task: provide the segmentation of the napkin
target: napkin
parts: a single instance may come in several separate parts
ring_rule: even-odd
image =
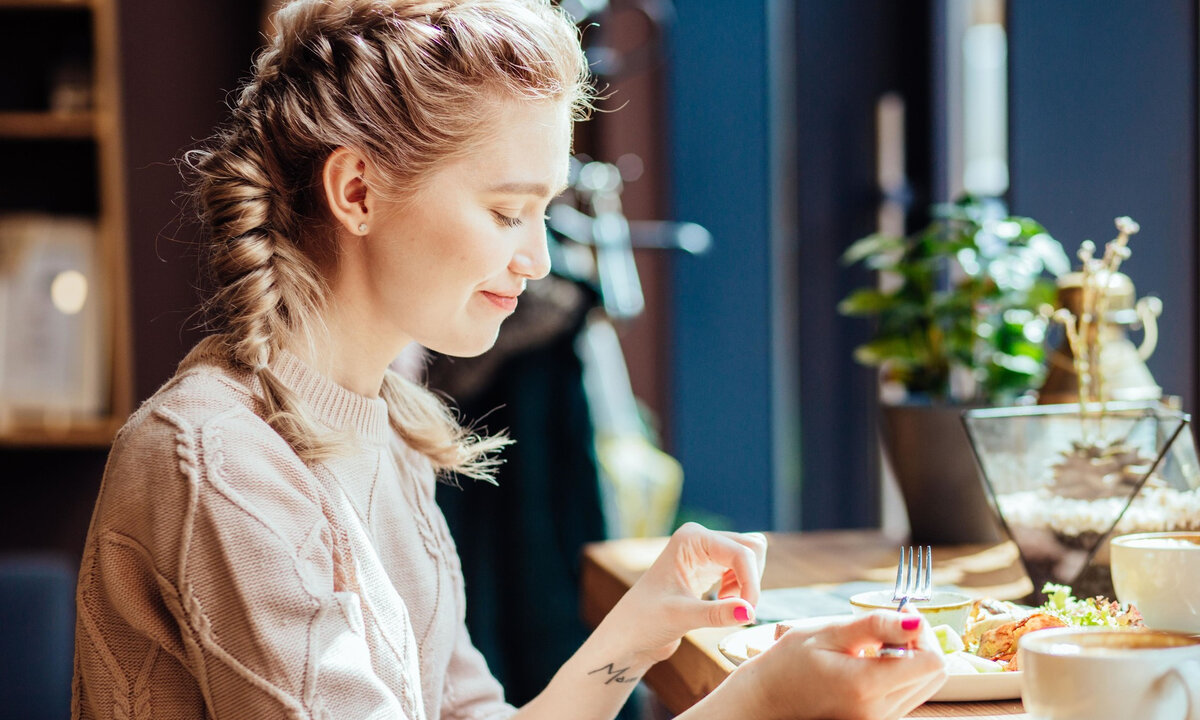
[[[797,587],[770,589],[761,592],[759,602],[755,610],[756,623],[767,623],[790,619],[852,614],[849,598],[857,593],[874,590],[891,590],[893,585],[862,581],[857,581],[833,586],[811,587]],[[937,586],[937,590],[962,591],[954,586]]]

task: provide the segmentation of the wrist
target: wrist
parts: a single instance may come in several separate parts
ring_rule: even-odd
[[[599,658],[612,658],[614,662],[629,666],[631,670],[640,676],[663,657],[657,657],[651,648],[645,647],[643,641],[646,635],[636,622],[631,622],[614,608],[597,627],[590,637],[588,643],[594,646],[591,656]]]
[[[634,688],[652,664],[631,646],[631,639],[637,632],[612,620],[611,612],[558,671],[544,691],[522,708],[517,717],[534,719],[572,717],[584,720],[600,720],[613,717],[626,701]]]
[[[597,693],[606,697],[613,693],[628,695],[654,663],[643,654],[630,647],[628,640],[631,633],[618,625],[601,623],[557,674],[565,678],[572,678],[590,693]]]
[[[596,629],[595,635],[606,639],[609,645],[618,653],[623,654],[644,671],[655,664],[669,658],[679,645],[680,636],[671,632],[663,618],[655,616],[653,604],[638,601],[635,588],[622,597]]]

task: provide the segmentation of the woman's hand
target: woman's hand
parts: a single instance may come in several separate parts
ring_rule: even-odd
[[[889,720],[902,717],[929,698],[945,682],[946,673],[942,650],[927,623],[915,611],[902,613],[879,611],[817,628],[791,630],[765,652],[743,663],[719,688],[695,708],[697,717],[723,717],[735,709],[739,717],[769,720],[775,718],[821,718],[829,720]],[[862,651],[876,651],[884,644],[911,645],[912,652],[900,658],[861,656]]]
[[[608,625],[634,644],[634,652],[649,665],[667,658],[674,652],[684,633],[699,627],[740,625],[752,621],[759,596],[759,582],[765,562],[766,540],[761,533],[738,533],[713,531],[695,523],[687,523],[676,531],[659,557],[610,612],[601,626]],[[716,600],[702,600],[702,595],[716,584],[718,591]]]

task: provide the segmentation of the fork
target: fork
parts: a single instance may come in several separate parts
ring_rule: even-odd
[[[932,598],[932,546],[906,548],[902,546],[900,550],[900,557],[897,567],[897,572],[892,601],[898,603],[897,611],[901,611],[911,601],[924,601]],[[879,657],[903,657],[909,654],[911,647],[896,645],[883,645],[878,652]]]
[[[931,571],[932,555],[931,546],[917,546],[915,550],[911,547],[901,547],[892,601],[898,603],[897,611],[902,610],[909,601],[924,601],[932,598],[932,575]]]

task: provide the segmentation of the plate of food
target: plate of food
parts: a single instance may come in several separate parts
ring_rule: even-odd
[[[1042,629],[1069,626],[1102,626],[1137,628],[1143,626],[1136,608],[1100,598],[1077,599],[1071,595],[1069,586],[1048,586],[1044,591],[1048,596],[1047,603],[1035,608],[995,599],[980,599],[973,601],[963,635],[945,624],[934,628],[946,659],[949,676],[946,683],[930,700],[937,702],[981,701],[1016,699],[1020,697],[1022,673],[1017,660],[1017,645],[1022,635]],[[724,656],[737,665],[769,649],[781,635],[793,628],[812,629],[851,617],[847,614],[788,620],[745,628],[730,634],[717,644]]]
[[[996,700],[1019,698],[1022,672],[998,670],[990,672],[981,672],[977,670],[951,667],[947,682],[930,700],[939,702]],[[778,637],[791,628],[814,629],[832,622],[849,619],[852,615],[844,614],[791,620],[754,626],[737,631],[723,638],[718,645],[723,655],[736,665],[768,649]]]

